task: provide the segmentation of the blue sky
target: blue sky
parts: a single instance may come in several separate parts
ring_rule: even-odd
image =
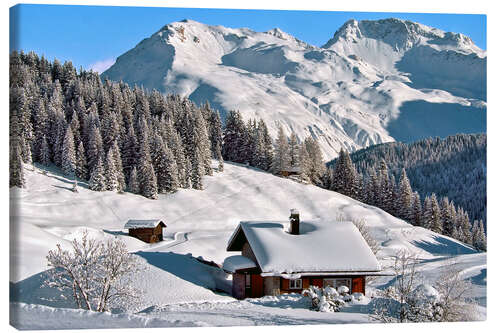
[[[308,43],[318,46],[323,45],[346,20],[353,18],[358,20],[394,17],[414,21],[448,31],[459,32],[469,36],[481,49],[486,49],[486,15],[452,14],[373,13],[359,12],[297,11],[170,8],[93,6],[41,5],[19,5],[11,8],[11,29],[10,49],[33,51],[50,59],[57,58],[62,61],[71,60],[76,67],[103,69],[113,63],[114,59],[157,31],[165,24],[187,18],[211,25],[221,25],[234,28],[247,27],[256,31],[264,31],[277,27]]]

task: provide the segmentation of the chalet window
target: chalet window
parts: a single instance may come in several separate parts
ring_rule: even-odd
[[[245,274],[245,288],[250,288],[251,284],[251,275],[249,274]]]
[[[289,280],[289,288],[292,289],[302,289],[302,279],[293,279]]]
[[[349,288],[349,291],[351,291],[351,278],[328,278],[323,280],[323,285],[324,287],[329,286],[334,288],[337,289],[341,286],[345,286]]]

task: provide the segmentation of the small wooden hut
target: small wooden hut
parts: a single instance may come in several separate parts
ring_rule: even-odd
[[[167,226],[159,219],[153,220],[128,220],[128,221],[123,228],[128,229],[130,236],[137,238],[145,242],[150,243],[155,243],[163,240],[163,228]]]
[[[284,169],[280,170],[280,175],[284,177],[287,177],[296,175],[300,175],[301,171],[301,170],[300,166],[289,166],[291,167],[282,168]]]

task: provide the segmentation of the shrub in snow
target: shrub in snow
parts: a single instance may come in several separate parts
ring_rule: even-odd
[[[396,280],[395,284],[382,291],[372,303],[374,310],[372,317],[378,321],[387,322],[437,322],[460,321],[471,321],[477,318],[476,306],[468,296],[472,287],[471,281],[460,279],[460,270],[453,266],[447,267],[445,272],[439,276],[434,285],[424,284],[416,285],[417,275],[415,268],[416,259],[406,253],[400,253],[395,263]]]
[[[348,294],[349,293],[349,289],[348,287],[343,285],[343,286],[338,287],[338,292],[342,295],[344,296]]]
[[[56,250],[50,250],[47,256],[48,266],[54,268],[48,271],[48,279],[44,282],[46,286],[56,288],[63,292],[62,297],[73,299],[78,308],[101,312],[113,310],[121,311],[131,309],[140,298],[141,291],[133,287],[131,282],[135,274],[144,269],[137,256],[128,253],[124,242],[116,239],[110,239],[105,242],[89,238],[86,230],[80,240],[73,239],[71,251],[63,250],[59,243]]]
[[[311,286],[303,291],[302,295],[310,299],[311,305],[311,309],[316,311],[323,312],[338,312],[342,306],[344,306],[346,301],[350,301],[352,296],[348,295],[343,296],[339,294],[335,288],[329,286],[322,288],[315,286]]]

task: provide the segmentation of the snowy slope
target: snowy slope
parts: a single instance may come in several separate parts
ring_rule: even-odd
[[[373,144],[397,140],[410,140],[430,133],[442,136],[463,132],[486,132],[486,52],[478,48],[468,37],[397,19],[375,21],[347,21],[323,47],[309,45],[278,29],[262,32],[256,32],[246,28],[236,29],[207,25],[189,20],[168,24],[124,54],[101,76],[115,80],[122,80],[130,84],[186,96],[199,103],[209,100],[212,106],[224,112],[233,109],[239,109],[245,118],[256,117],[264,119],[275,137],[279,122],[284,125],[287,135],[293,130],[302,139],[310,133],[320,141],[326,160],[336,156],[341,147],[353,150]],[[409,137],[401,137],[399,128],[410,123],[418,130]],[[419,110],[428,108],[414,102],[431,104],[432,108],[423,117]],[[450,104],[456,107],[456,111],[449,111]],[[446,128],[440,125],[446,119]]]
[[[310,185],[304,185],[236,164],[226,163],[224,172],[204,179],[205,191],[181,190],[174,194],[160,195],[158,200],[150,200],[138,195],[91,191],[81,186],[78,193],[71,192],[72,183],[51,169],[45,176],[38,168],[34,173],[29,166],[25,168],[27,189],[11,189],[11,255],[13,259],[10,278],[13,301],[20,304],[10,306],[22,315],[27,328],[48,328],[58,313],[54,308],[73,308],[72,302],[62,300],[50,289],[41,287],[46,266],[45,254],[58,243],[67,246],[69,240],[80,237],[84,229],[89,229],[93,238],[118,237],[126,242],[129,249],[141,257],[147,266],[146,272],[136,281],[146,291],[145,299],[138,309],[150,322],[133,316],[102,316],[102,322],[95,326],[83,320],[74,325],[84,327],[113,327],[113,321],[118,326],[136,327],[145,326],[168,326],[270,324],[263,317],[270,315],[276,324],[297,324],[309,316],[314,323],[368,322],[368,305],[338,314],[315,314],[288,298],[266,298],[260,301],[237,302],[227,295],[213,291],[227,289],[227,277],[217,269],[193,259],[198,257],[221,264],[225,257],[235,254],[224,250],[234,229],[241,220],[286,220],[290,208],[298,208],[302,220],[316,220],[331,224],[339,214],[351,219],[363,217],[382,247],[378,255],[382,267],[388,267],[399,249],[404,248],[419,255],[424,275],[431,280],[436,278],[442,270],[452,264],[451,259],[459,265],[464,277],[472,280],[476,288],[477,302],[486,307],[486,254],[476,252],[464,244],[422,228],[414,227],[376,208],[358,202],[345,196]],[[160,219],[166,223],[165,241],[155,244],[147,244],[128,236],[123,228],[126,221],[132,219]],[[393,277],[381,277],[372,282],[371,288],[383,287],[391,283]],[[82,312],[65,310],[72,319],[82,316]],[[49,324],[36,323],[35,319],[46,316]],[[60,328],[70,328],[61,324]]]

